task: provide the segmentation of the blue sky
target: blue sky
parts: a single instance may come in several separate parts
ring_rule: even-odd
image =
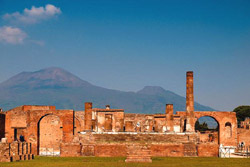
[[[185,72],[193,69],[195,80],[195,100],[202,104],[207,105],[219,110],[232,110],[239,105],[250,105],[250,0],[222,1],[205,0],[201,1],[157,0],[115,0],[111,1],[79,0],[70,1],[62,0],[49,1],[45,0],[0,0],[0,82],[4,81],[16,74],[23,71],[34,71],[44,68],[54,66],[63,68],[85,80],[102,87],[127,91],[137,91],[148,85],[159,86],[185,96]]]

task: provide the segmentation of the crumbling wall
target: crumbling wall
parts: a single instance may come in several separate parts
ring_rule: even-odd
[[[137,143],[153,143],[151,144],[158,143],[179,143],[196,142],[197,140],[197,134],[183,134],[185,133],[179,134],[174,134],[154,133],[115,133],[111,134],[93,133],[88,133],[84,134],[80,134],[80,143],[83,144],[87,144],[106,143]]]
[[[239,143],[244,142],[245,144],[245,146],[250,146],[250,130],[248,129],[239,128],[237,129],[238,133],[238,140],[237,138],[238,142]]]
[[[72,142],[73,138],[74,124],[74,110],[55,110],[54,106],[29,106],[21,106],[13,109],[6,112],[6,126],[5,133],[9,143],[15,141],[15,135],[19,139],[19,131],[23,135],[26,142],[32,143],[32,153],[36,155],[39,154],[39,150],[38,150],[40,142],[38,141],[40,140],[46,143],[50,141],[51,136],[48,134],[51,134],[53,139],[55,139],[57,145],[59,145],[60,141],[65,142]],[[60,120],[61,123],[59,128],[62,134],[62,138],[53,137],[52,133],[54,124],[56,121],[49,120],[45,126],[40,124],[43,119],[50,115],[57,116]],[[42,140],[40,137],[40,130],[47,131],[48,137],[42,136]],[[18,134],[14,134],[16,128],[18,133]]]
[[[21,142],[14,142],[10,143],[0,143],[0,162],[9,162],[23,160],[29,160],[34,158],[34,156],[35,155],[31,154],[31,143]]]
[[[128,132],[152,132],[154,129],[154,115],[150,114],[125,114],[124,123],[125,121],[125,131]]]
[[[98,132],[121,132],[123,131],[124,121],[124,114],[123,110],[121,111],[117,111],[109,109],[104,109],[106,110],[97,110],[96,113],[96,125],[95,130],[96,128]]]
[[[214,143],[218,144],[218,132],[214,131],[216,132],[204,131],[206,132],[198,132],[199,140],[200,143]]]
[[[164,115],[155,115],[154,118],[154,131],[157,132],[161,132],[159,133],[165,132],[167,131],[166,124],[166,116]]]
[[[75,111],[74,114],[75,115],[74,120],[74,135],[76,135],[80,132],[84,131],[85,125],[84,127],[84,122],[85,118],[84,120],[85,115],[84,111]]]

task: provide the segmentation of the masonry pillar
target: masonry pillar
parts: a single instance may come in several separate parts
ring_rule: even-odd
[[[193,86],[193,71],[188,71],[186,74],[186,117],[187,115],[186,124],[186,131],[189,132],[194,132],[195,130],[195,126],[194,128],[195,123],[194,114],[194,103]]]
[[[90,102],[86,102],[85,105],[85,131],[92,131],[92,103]]]
[[[167,131],[173,131],[174,130],[173,127],[173,104],[166,104],[166,125]]]

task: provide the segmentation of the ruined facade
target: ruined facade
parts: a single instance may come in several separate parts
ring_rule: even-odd
[[[220,144],[227,146],[237,146],[238,141],[237,136],[237,121],[235,112],[203,111],[194,111],[193,78],[193,72],[187,72],[186,93],[186,111],[177,111],[175,115],[173,111],[174,106],[171,104],[166,104],[166,109],[164,114],[126,114],[123,109],[113,109],[107,105],[105,109],[97,108],[93,108],[91,102],[86,102],[84,111],[64,110],[59,110],[52,106],[35,106],[25,105],[0,113],[0,138],[6,138],[9,143],[19,140],[22,135],[25,141],[31,144],[31,153],[37,155],[80,156],[126,156],[128,149],[131,144],[140,144],[140,148],[145,148],[141,145],[147,145],[152,156],[218,156],[218,148]],[[218,122],[218,132],[214,134],[213,139],[209,138],[211,133],[200,133],[195,131],[195,122],[200,118],[205,116],[212,117]]]

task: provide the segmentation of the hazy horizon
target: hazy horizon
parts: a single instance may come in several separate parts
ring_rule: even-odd
[[[19,73],[25,71],[33,72],[48,67],[60,67],[85,80],[95,85],[107,88],[125,91],[137,91],[146,86],[159,86],[185,97],[186,71],[194,71],[194,93],[195,101],[219,110],[229,111],[240,105],[250,105],[250,54],[250,1],[184,1],[138,0],[116,1],[112,0],[104,1],[76,1],[54,0],[50,1],[46,0],[41,1],[27,0],[23,1],[13,0],[0,0],[0,83]]]

